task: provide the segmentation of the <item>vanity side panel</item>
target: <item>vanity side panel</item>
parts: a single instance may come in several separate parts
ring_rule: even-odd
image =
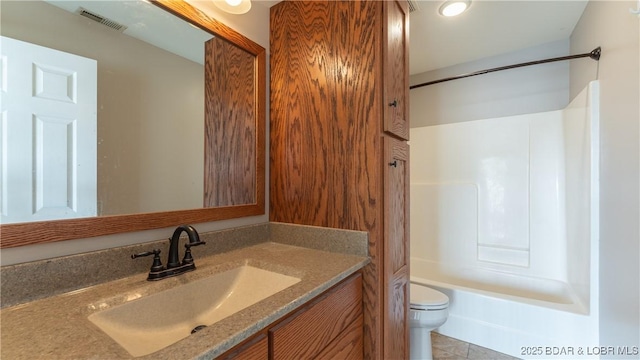
[[[382,208],[383,198],[381,168],[382,150],[381,135],[382,129],[382,1],[285,1],[271,7],[271,58],[270,199],[270,221],[355,230],[368,231],[370,264],[364,269],[364,348],[368,357],[381,359],[382,331]]]

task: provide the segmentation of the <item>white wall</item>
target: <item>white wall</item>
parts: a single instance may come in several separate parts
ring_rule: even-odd
[[[0,253],[1,264],[6,265],[91,251],[168,238],[173,231],[173,227],[168,228],[82,239],[4,249]],[[268,5],[253,1],[253,6],[249,13],[241,15],[233,15],[224,13],[207,4],[211,1],[190,1],[203,9],[210,16],[221,21],[268,50],[269,46],[269,10]],[[269,186],[265,183],[265,215],[198,224],[193,224],[199,232],[203,232],[254,224],[268,222],[268,210]],[[269,134],[269,109],[267,105],[266,114],[267,123],[266,134]],[[266,164],[268,164],[269,154],[269,146],[267,138],[265,157]],[[266,81],[269,77],[268,70],[269,62],[267,54],[267,68]],[[269,87],[267,86],[266,100],[268,105],[269,93]],[[268,166],[267,166],[265,179],[269,179]]]
[[[411,90],[411,127],[416,127],[541,112],[563,109],[569,102],[569,62],[555,62],[546,64],[513,69],[426,86]],[[519,63],[567,55],[569,51],[569,40],[561,40],[506,54],[414,75],[410,79],[411,85],[472,72]]]
[[[599,45],[602,46],[602,56],[599,64],[579,62],[571,63],[571,92],[572,96],[588,82],[597,76],[600,81],[601,104],[600,109],[601,128],[600,147],[600,306],[600,346],[640,346],[640,275],[639,186],[640,182],[639,151],[640,86],[639,59],[640,43],[639,18],[629,13],[630,8],[637,9],[637,1],[597,1],[591,0],[571,37],[572,52],[583,51]],[[612,354],[602,358],[631,358]]]

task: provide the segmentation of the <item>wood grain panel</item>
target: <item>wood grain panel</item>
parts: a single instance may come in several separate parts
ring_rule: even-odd
[[[269,356],[268,339],[267,335],[263,333],[256,336],[230,350],[230,351],[217,358],[221,360],[268,360]]]
[[[384,290],[384,359],[407,359],[409,354],[409,191],[409,146],[404,142],[387,136],[384,141],[385,153],[385,207]]]
[[[271,356],[273,360],[286,359],[306,359],[313,358],[332,342],[341,332],[362,315],[362,277],[358,274],[337,287],[310,307],[302,310],[299,314],[292,316],[289,320],[277,325],[268,331],[271,345]]]
[[[409,256],[409,244],[408,240],[409,218],[409,162],[408,164],[409,154],[408,145],[404,142],[389,138],[385,138],[386,169],[385,174],[385,236],[386,240],[385,253],[385,273],[394,274],[399,271],[405,266],[408,266]]]
[[[344,228],[367,229],[375,224],[376,215],[370,213],[370,205],[379,200],[380,183],[377,177],[379,161],[375,156],[380,153],[380,142],[375,124],[379,114],[376,86],[380,81],[373,67],[378,60],[375,14],[379,4],[364,2],[304,2],[295,1],[280,3],[272,9],[271,30],[271,184],[272,220]]]
[[[359,360],[363,359],[363,316],[361,315],[340,334],[319,354],[315,358],[315,360]]]
[[[384,59],[385,105],[386,109],[384,123],[384,130],[389,133],[405,140],[409,139],[409,54],[409,39],[408,22],[409,16],[408,3],[404,0],[384,1],[384,14],[387,24],[385,28]]]
[[[371,262],[364,270],[365,342],[366,353],[376,358],[380,357],[382,330],[380,321],[382,294],[380,254],[382,243],[382,180],[380,176],[382,100],[381,48],[382,38],[382,2],[364,1],[307,2],[303,1],[285,1],[271,8],[271,103],[270,164],[270,221],[368,231]]]
[[[254,56],[221,38],[215,37],[205,43],[205,110],[204,129],[205,133],[204,180],[204,207],[213,207],[252,204],[256,202],[256,156],[257,152],[256,135],[257,130],[255,93]]]
[[[406,278],[408,278],[408,273],[406,273],[404,268],[401,272],[396,274],[391,283],[387,285],[388,289],[389,299],[386,309],[386,321],[385,326],[384,359],[394,360],[409,359],[409,321],[408,317],[409,301],[409,283]]]

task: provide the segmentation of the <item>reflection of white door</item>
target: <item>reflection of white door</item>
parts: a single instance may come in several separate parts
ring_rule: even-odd
[[[0,85],[1,89],[0,138],[0,206],[2,223],[8,223],[96,216],[97,176],[97,61],[2,36],[0,40]]]

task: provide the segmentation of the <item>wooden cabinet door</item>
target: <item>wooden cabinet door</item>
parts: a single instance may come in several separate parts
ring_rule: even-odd
[[[361,360],[364,358],[363,349],[363,315],[360,315],[359,318],[354,321],[328,345],[313,360]]]
[[[357,348],[360,344],[358,336],[358,326],[349,332],[349,324],[353,324],[362,319],[362,276],[358,274],[350,278],[313,302],[310,306],[270,329],[269,334],[271,346],[271,359],[276,360],[301,359],[314,359],[321,353],[323,358],[327,358],[328,354],[345,354],[350,358],[357,358],[357,354],[361,354],[363,347]],[[353,337],[355,345],[351,344],[351,340],[344,339],[333,344],[331,342],[340,336],[347,338]],[[327,353],[322,353],[328,346]],[[361,335],[362,326],[359,326]]]
[[[385,24],[384,28],[383,49],[384,103],[385,110],[384,115],[384,131],[405,140],[409,139],[409,31],[408,27],[409,11],[408,4],[405,0],[383,1],[383,11]]]
[[[384,224],[385,229],[384,244],[384,359],[408,359],[409,355],[409,227],[409,147],[406,142],[397,140],[386,136],[384,140],[385,156],[385,168],[384,172],[385,196]]]

